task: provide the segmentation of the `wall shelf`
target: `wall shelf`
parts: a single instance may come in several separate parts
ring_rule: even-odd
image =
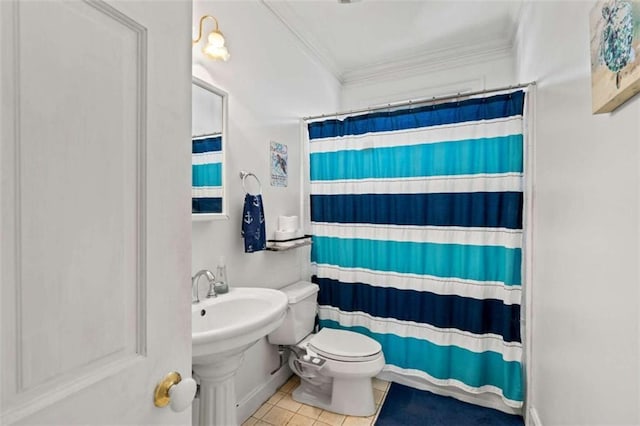
[[[282,240],[267,240],[267,251],[285,251],[305,246],[311,245],[312,243],[311,235],[303,235],[305,236]],[[286,245],[278,245],[283,243],[291,243]]]
[[[228,215],[220,213],[192,213],[192,222],[212,221],[217,220],[225,220],[229,219]]]

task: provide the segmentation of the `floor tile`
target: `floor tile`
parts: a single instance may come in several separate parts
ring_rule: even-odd
[[[293,375],[284,385],[280,387],[279,391],[285,393],[289,393],[289,394],[298,386],[300,382],[298,376]]]
[[[275,405],[283,398],[287,395],[286,393],[278,391],[269,398],[266,402],[270,404]]]
[[[372,423],[370,424],[375,425],[376,422],[380,412],[382,405],[382,404],[377,407],[376,412],[372,417],[373,417]]]
[[[274,406],[271,404],[265,403],[251,416],[260,419]]]
[[[253,417],[248,418],[246,421],[242,423],[242,426],[254,426],[258,421],[259,420]]]
[[[277,402],[276,406],[295,412],[299,410],[300,407],[301,409],[302,404],[292,399],[291,395],[287,394]]]
[[[291,419],[287,425],[290,426],[311,426],[314,424],[315,420],[311,418],[303,416],[304,415],[299,414],[295,414]]]
[[[295,401],[290,394],[300,383],[299,377],[294,375],[251,416],[242,426],[259,426],[267,424],[278,426],[286,425],[297,426],[369,426],[374,425],[380,410],[380,407],[386,396],[390,383],[385,381],[374,378],[372,382],[373,386],[374,400],[376,404],[376,413],[368,417],[345,416]]]
[[[318,418],[318,420],[326,423],[333,426],[340,426],[344,420],[346,416],[339,414],[327,411],[323,411]]]
[[[373,378],[372,382],[374,390],[375,389],[376,389],[387,392],[390,382],[375,378]]]
[[[262,420],[272,424],[272,425],[276,425],[280,426],[282,425],[286,425],[288,421],[292,418],[295,413],[279,407],[274,406],[260,419]]]
[[[386,393],[377,389],[373,389],[373,395],[375,404],[377,405],[381,404],[384,398],[385,394]]]
[[[253,426],[274,426],[272,425],[271,424],[261,420],[257,420],[259,421]]]
[[[302,404],[302,406],[298,409],[297,413],[301,414],[301,415],[315,419],[319,417],[323,410],[319,408],[313,406],[305,405],[307,404]]]
[[[374,416],[365,417],[361,417],[347,416],[343,423],[342,422],[342,426],[369,426],[373,424]]]
[[[289,394],[291,393],[295,386],[291,383],[288,382],[284,384],[278,389],[278,392]]]

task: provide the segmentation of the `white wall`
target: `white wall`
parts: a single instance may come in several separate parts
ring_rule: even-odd
[[[630,424],[640,422],[638,299],[638,147],[640,140],[640,100],[632,100],[612,114],[593,116],[590,111],[589,48],[588,15],[592,2],[537,2],[530,4],[521,26],[516,64],[508,57],[400,78],[347,84],[344,88],[303,50],[291,34],[258,1],[195,1],[194,22],[205,12],[217,16],[232,56],[228,63],[210,62],[194,47],[194,61],[207,67],[215,85],[230,93],[227,169],[230,220],[193,223],[193,271],[203,267],[214,268],[219,255],[226,256],[230,285],[277,287],[305,277],[308,251],[244,254],[240,234],[240,219],[243,194],[238,174],[241,169],[254,172],[262,179],[268,233],[274,232],[278,214],[299,214],[300,140],[299,117],[402,100],[537,80],[534,224],[533,323],[532,393],[528,398],[544,424]],[[236,382],[240,400],[266,381],[278,360],[274,350],[263,340],[249,354]],[[268,147],[270,139],[289,145],[290,165],[289,188],[269,187]]]
[[[639,183],[638,168],[640,136],[640,98],[633,99],[611,114],[591,115],[589,14],[594,2],[554,2],[530,3],[520,26],[517,71],[518,80],[537,80],[535,118],[535,176],[533,230],[533,356],[530,364],[533,389],[528,401],[544,425],[638,424],[640,420],[639,363],[638,197]]]
[[[504,55],[494,56],[487,55],[486,59],[481,59],[470,61],[466,65],[444,64],[434,66],[435,70],[419,72],[408,70],[404,73],[398,72],[390,78],[376,79],[345,84],[342,93],[342,109],[347,110],[363,108],[394,102],[415,99],[454,94],[460,92],[468,92],[495,88],[516,83],[513,56],[506,51]]]
[[[203,14],[212,14],[219,20],[220,30],[224,33],[231,56],[228,62],[216,62],[204,59],[199,46],[193,47],[193,62],[205,66],[211,75],[213,84],[229,93],[229,114],[226,164],[227,194],[229,201],[229,219],[224,221],[194,222],[192,228],[192,263],[194,272],[201,268],[209,268],[214,271],[219,256],[225,256],[230,286],[254,286],[278,288],[303,278],[309,261],[309,251],[305,248],[282,253],[270,252],[244,253],[240,230],[244,194],[239,176],[240,170],[252,171],[261,179],[268,237],[275,231],[278,215],[298,215],[300,206],[300,117],[338,110],[340,84],[307,54],[289,31],[258,1],[195,1],[194,5],[194,26]],[[277,352],[265,340],[256,345],[247,356],[236,382],[238,398],[242,399],[249,393],[268,379],[269,373],[277,364]],[[289,145],[289,186],[285,188],[270,187],[269,178],[269,144],[272,140]],[[205,30],[212,31],[211,22],[207,21]]]

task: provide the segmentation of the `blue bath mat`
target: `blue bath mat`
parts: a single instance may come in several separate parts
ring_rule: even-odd
[[[494,409],[481,407],[460,401],[450,397],[441,396],[430,392],[416,389],[395,383],[392,383],[375,424],[377,426],[455,426],[478,425],[515,426],[523,426],[524,422],[521,416],[507,414]]]

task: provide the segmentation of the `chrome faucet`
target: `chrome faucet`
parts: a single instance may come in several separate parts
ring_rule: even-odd
[[[199,303],[198,285],[198,281],[201,276],[204,275],[207,277],[209,284],[209,290],[207,294],[207,298],[218,296],[216,295],[214,287],[215,277],[213,273],[208,270],[204,269],[197,272],[192,278],[192,304]]]

